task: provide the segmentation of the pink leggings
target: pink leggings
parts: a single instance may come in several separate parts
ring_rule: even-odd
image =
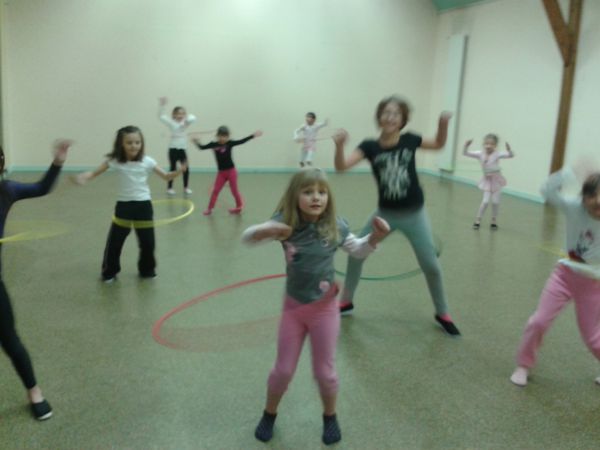
[[[558,264],[547,281],[542,293],[538,307],[528,321],[518,350],[517,361],[519,366],[530,368],[535,365],[537,353],[545,333],[562,309],[573,299],[575,307],[576,316],[580,333],[586,345],[596,358],[600,360],[600,281],[580,275],[562,264]]]
[[[288,296],[284,300],[283,312],[279,328],[277,359],[268,379],[268,391],[273,394],[282,395],[286,390],[295,372],[306,334],[310,336],[313,373],[322,396],[330,396],[336,393],[338,389],[338,380],[335,368],[335,353],[340,324],[340,319],[338,303],[336,297],[337,289],[333,289],[323,298],[310,304],[303,304]]]
[[[229,186],[236,203],[236,208],[241,208],[243,205],[242,199],[238,189],[237,180],[237,171],[234,167],[233,169],[219,170],[214,184],[208,208],[210,210],[214,209],[218,196],[227,181],[229,182]]]

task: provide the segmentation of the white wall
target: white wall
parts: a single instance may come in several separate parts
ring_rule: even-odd
[[[300,2],[269,0],[4,0],[2,53],[5,62],[2,66],[5,144],[11,151],[9,164],[20,167],[38,167],[47,164],[49,143],[57,136],[73,137],[78,143],[68,163],[77,166],[97,165],[111,146],[116,129],[132,123],[141,127],[147,140],[147,153],[166,163],[167,130],[156,118],[157,98],[164,94],[200,117],[196,130],[213,129],[222,124],[230,125],[234,139],[263,128],[265,136],[236,150],[235,158],[239,167],[272,168],[296,167],[299,149],[291,140],[292,131],[303,122],[305,112],[313,109],[321,120],[329,116],[332,126],[321,131],[323,135],[342,125],[350,131],[353,144],[376,132],[373,115],[376,104],[384,95],[398,92],[407,95],[417,107],[411,125],[419,130],[429,126],[430,89],[432,82],[430,67],[435,54],[437,13],[429,0],[304,0]],[[315,163],[332,168],[332,143],[321,142]],[[192,167],[214,167],[212,155],[190,150]]]
[[[554,139],[562,77],[562,60],[543,6],[540,0],[500,0],[440,14],[432,89],[432,112],[439,111],[448,35],[456,33],[469,34],[460,122],[455,176],[474,180],[481,178],[477,161],[460,156],[463,142],[473,137],[475,149],[487,132],[494,132],[500,135],[502,146],[508,139],[516,154],[516,159],[503,162],[503,171],[508,181],[508,189],[525,195],[538,196],[538,190],[549,171]],[[600,129],[597,125],[598,81],[600,77],[600,1],[585,1],[584,7],[571,119],[565,158],[567,163],[585,152],[596,150],[600,141]],[[428,156],[420,160],[423,167],[435,168],[435,156]]]

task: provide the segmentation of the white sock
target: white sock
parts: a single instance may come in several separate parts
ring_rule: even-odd
[[[524,367],[518,366],[513,373],[510,378],[510,381],[516,385],[521,386],[526,386],[527,384],[528,373],[528,369]]]
[[[600,377],[597,377],[595,380],[596,384],[600,385]]]

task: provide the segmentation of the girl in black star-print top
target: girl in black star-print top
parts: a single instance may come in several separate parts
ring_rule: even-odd
[[[237,171],[233,162],[231,154],[234,146],[243,144],[251,139],[258,137],[262,135],[262,131],[256,131],[251,135],[239,140],[229,140],[230,133],[228,127],[224,126],[220,126],[217,131],[216,136],[217,140],[203,146],[198,139],[192,140],[200,150],[213,149],[218,168],[218,173],[213,188],[208,207],[203,213],[205,215],[210,215],[216,203],[219,194],[226,182],[228,182],[237,207],[229,209],[230,214],[237,214],[241,213],[243,206],[243,202],[237,186]]]
[[[344,154],[344,146],[348,136],[345,130],[338,131],[334,137],[336,146],[335,161],[335,169],[341,172],[349,169],[365,158],[369,161],[378,186],[379,196],[378,209],[372,214],[384,218],[389,224],[392,230],[400,230],[406,236],[415,252],[421,269],[425,275],[435,309],[435,319],[449,335],[461,335],[450,317],[443,284],[441,268],[438,261],[428,217],[423,207],[424,203],[423,191],[420,187],[415,165],[415,154],[418,148],[440,150],[445,144],[450,113],[442,113],[439,120],[437,133],[435,139],[424,139],[419,135],[411,133],[401,133],[409,119],[410,107],[405,100],[396,96],[392,96],[382,100],[376,108],[376,120],[380,130],[380,138],[364,140],[347,158]],[[340,305],[341,313],[353,310],[353,297],[361,274],[363,261],[349,256],[344,289]],[[358,236],[364,236],[372,230],[370,218]]]

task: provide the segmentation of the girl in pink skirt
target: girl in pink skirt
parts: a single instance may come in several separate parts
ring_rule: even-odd
[[[492,206],[491,230],[497,230],[498,228],[496,221],[498,212],[501,192],[502,187],[506,185],[506,180],[501,174],[499,162],[501,158],[513,158],[514,155],[508,142],[506,144],[506,152],[497,152],[498,136],[490,133],[484,137],[483,145],[484,151],[469,151],[468,149],[473,139],[466,141],[462,155],[478,159],[482,167],[484,175],[477,186],[483,191],[483,199],[478,211],[473,227],[477,231],[480,227],[481,219],[491,200]]]

